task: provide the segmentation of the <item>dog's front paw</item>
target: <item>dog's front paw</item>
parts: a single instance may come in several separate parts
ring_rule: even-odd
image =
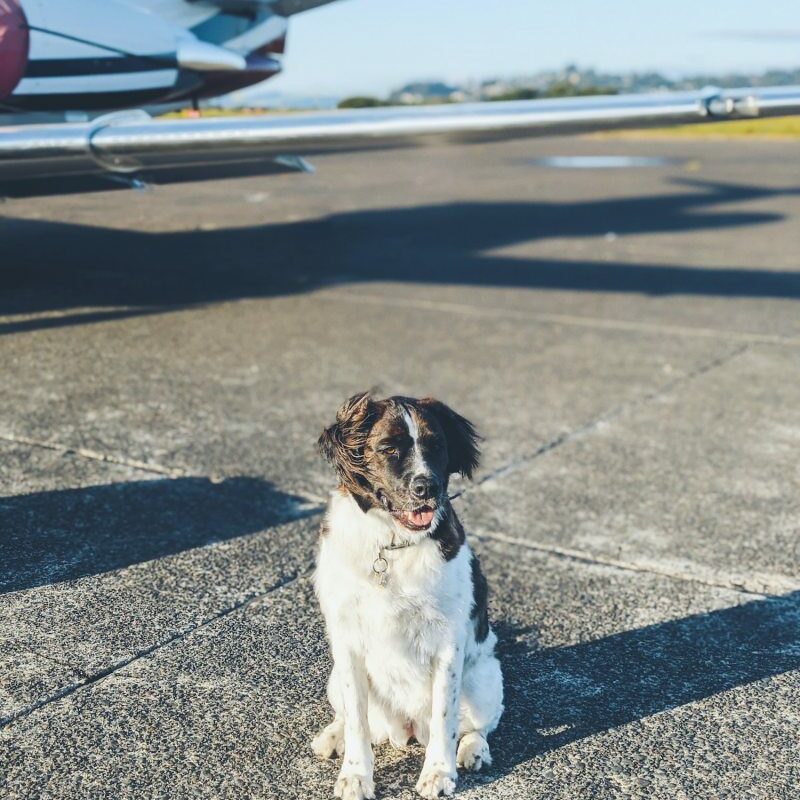
[[[421,796],[430,800],[437,798],[441,795],[450,796],[455,792],[457,773],[435,768],[431,769],[424,768],[416,785],[416,790]]]
[[[339,776],[334,787],[334,795],[343,800],[371,800],[375,795],[374,782],[371,776],[360,774],[346,773],[342,771]]]

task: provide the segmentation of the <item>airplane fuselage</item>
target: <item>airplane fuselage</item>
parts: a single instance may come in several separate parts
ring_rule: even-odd
[[[220,95],[264,80],[280,72],[288,21],[285,3],[251,0],[236,4],[198,0],[0,0],[0,111],[88,111],[136,107],[147,104],[193,100]],[[320,2],[293,3],[298,11]]]

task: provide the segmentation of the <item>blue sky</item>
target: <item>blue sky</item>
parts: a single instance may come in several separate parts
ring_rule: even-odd
[[[519,75],[572,63],[616,71],[654,69],[682,74],[702,71],[749,70],[800,65],[800,4],[795,0],[672,0],[658,3],[627,0],[568,0],[556,3],[527,0],[343,0],[292,18],[284,74],[270,82],[270,88],[288,93],[319,94],[383,93],[413,79],[442,78],[453,81],[475,78]]]

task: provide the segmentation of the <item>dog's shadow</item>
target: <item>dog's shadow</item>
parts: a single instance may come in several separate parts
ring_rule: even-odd
[[[570,646],[539,649],[535,629],[508,623],[494,626],[499,636],[498,651],[505,677],[505,711],[499,727],[490,739],[494,762],[485,775],[459,781],[462,787],[497,779],[523,763],[574,741],[751,683],[800,668],[800,591],[780,597],[762,598],[732,607],[672,620]]]
[[[496,781],[520,765],[570,743],[747,684],[800,668],[800,591],[780,597],[760,598],[737,606],[681,618],[566,647],[540,648],[537,628],[508,621],[493,625],[499,639],[497,651],[503,667],[505,686],[505,711],[499,727],[490,738],[494,764],[478,774],[459,772],[459,792]],[[376,797],[411,797],[423,761],[424,749],[416,744],[403,751],[394,751],[387,745],[376,750]]]

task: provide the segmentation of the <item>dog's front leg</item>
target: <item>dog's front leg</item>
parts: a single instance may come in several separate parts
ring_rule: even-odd
[[[333,641],[332,648],[342,702],[344,721],[344,754],[340,773],[334,788],[334,796],[347,800],[363,800],[374,797],[373,758],[368,720],[368,681],[364,659],[344,643],[338,645]]]
[[[463,643],[453,638],[435,660],[432,683],[432,699],[429,738],[422,772],[416,786],[417,792],[425,798],[436,798],[441,794],[452,795],[455,789],[457,776],[456,767],[456,753],[458,718],[463,662]]]

